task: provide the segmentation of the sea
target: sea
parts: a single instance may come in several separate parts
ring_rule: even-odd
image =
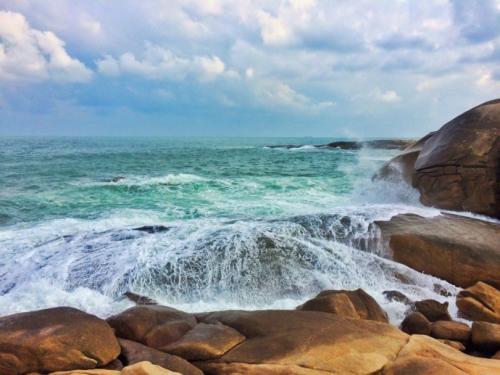
[[[72,306],[102,317],[117,313],[133,305],[123,294],[132,292],[152,298],[163,304],[187,311],[209,311],[227,309],[279,309],[294,308],[324,289],[363,289],[375,298],[388,313],[392,322],[400,322],[409,306],[386,298],[383,291],[398,290],[413,300],[429,298],[449,302],[452,315],[456,316],[455,297],[459,289],[442,280],[417,272],[390,260],[390,251],[379,240],[375,221],[410,212],[429,217],[439,215],[441,211],[420,205],[417,191],[400,181],[372,181],[373,173],[399,151],[367,148],[347,150],[314,146],[332,142],[331,138],[137,138],[0,137],[0,315],[56,306]],[[300,145],[294,148],[268,146]]]

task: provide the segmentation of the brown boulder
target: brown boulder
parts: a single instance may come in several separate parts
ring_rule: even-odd
[[[132,365],[127,366],[121,371],[120,375],[183,375],[183,374],[176,372],[171,371],[158,366],[146,361],[142,362],[139,362]]]
[[[380,221],[376,222],[381,231],[382,241],[388,244],[392,259],[418,271],[426,273],[445,280],[457,286],[468,287],[479,281],[483,281],[500,288],[500,224],[469,218],[445,214],[439,216],[427,218],[412,214],[402,214],[393,217],[388,221]]]
[[[104,321],[94,316],[69,307],[55,308],[11,315],[0,318],[0,371],[1,375],[21,374],[32,372],[40,372],[63,371],[77,368],[88,369],[104,366],[119,356],[120,347],[110,326]]]
[[[451,340],[445,339],[438,339],[438,341],[453,348],[462,352],[463,352],[467,349],[466,348],[462,342],[458,341]]]
[[[441,320],[451,320],[451,316],[449,315],[448,308],[448,302],[441,303],[437,301],[430,299],[418,301],[414,304],[417,311],[421,313],[431,322],[435,322]]]
[[[432,324],[431,329],[431,336],[438,339],[451,340],[456,341],[465,342],[469,340],[471,335],[471,328],[466,324],[458,322],[452,321],[437,321]]]
[[[479,282],[471,287],[461,291],[457,296],[457,302],[456,302],[459,312],[462,316],[471,320],[478,320],[496,323],[500,323],[500,291],[493,287],[483,282]]]
[[[386,313],[371,296],[361,289],[351,291],[347,290],[326,290],[321,292],[314,298],[306,302],[297,308],[298,310],[327,312],[348,318],[373,320],[383,322],[388,322],[388,318]]]
[[[146,345],[158,348],[176,340],[186,333],[190,329],[196,325],[196,319],[190,314],[171,308],[165,306],[149,305],[140,305],[128,309],[121,313],[108,318],[108,322],[115,330],[118,337],[123,338],[142,343]]]
[[[401,330],[406,333],[411,334],[416,334],[429,335],[431,332],[431,324],[427,318],[423,314],[419,312],[413,312],[408,315],[404,319],[401,324]]]
[[[128,365],[134,364],[139,362],[148,361],[155,365],[157,365],[175,372],[178,372],[184,375],[203,375],[203,373],[196,367],[192,365],[187,361],[177,356],[165,353],[130,340],[123,339],[119,339],[119,342],[122,349],[121,355]]]
[[[425,142],[415,163],[415,175],[413,179],[413,185],[421,192],[421,203],[445,209],[469,211],[496,217],[500,217],[499,184],[498,178],[500,147],[500,98],[482,104],[464,113],[447,123],[429,138]]]
[[[474,322],[472,326],[472,343],[475,347],[490,350],[494,352],[500,349],[500,324],[491,323],[485,322]]]
[[[199,323],[192,329],[178,340],[160,349],[163,351],[177,355],[188,360],[202,360],[215,359],[220,357],[233,348],[245,340],[245,337],[232,328],[221,324],[211,324]]]

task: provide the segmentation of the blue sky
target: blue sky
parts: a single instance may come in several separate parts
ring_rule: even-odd
[[[110,135],[221,136],[319,136],[344,137],[419,136],[437,128],[456,115],[477,104],[500,96],[500,0],[428,0],[424,1],[382,0],[290,0],[286,1],[172,0],[54,0],[48,1],[0,0],[0,135]]]

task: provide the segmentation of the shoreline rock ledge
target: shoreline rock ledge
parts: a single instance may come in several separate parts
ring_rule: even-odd
[[[405,180],[420,192],[420,200],[425,205],[449,210],[468,211],[497,218],[500,218],[500,99],[496,99],[484,103],[467,111],[444,125],[438,130],[427,135],[407,148],[381,168],[374,178],[399,178]]]

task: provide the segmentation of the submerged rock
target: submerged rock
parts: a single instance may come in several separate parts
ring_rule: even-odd
[[[47,372],[77,369],[91,369],[104,366],[117,358],[120,352],[120,347],[111,327],[104,321],[94,316],[69,307],[61,307],[16,314],[0,318],[0,374],[5,375],[23,374],[31,372]]]
[[[456,303],[460,314],[467,319],[485,321],[495,323],[500,323],[500,291],[493,287],[482,282],[479,282],[474,285],[462,291],[458,294]]]
[[[167,232],[168,231],[172,228],[161,225],[145,225],[147,226],[143,226],[135,228],[133,230],[145,232],[150,234]]]
[[[128,291],[123,294],[124,298],[125,297],[138,305],[158,305],[157,301],[151,298],[137,294],[133,292]]]
[[[500,224],[469,218],[452,215],[443,215],[427,218],[412,214],[403,214],[392,217],[389,221],[377,221],[376,225],[380,228],[383,242],[388,244],[392,259],[416,270],[445,280],[460,287],[468,287],[479,281],[483,281],[500,288],[500,232]]]
[[[373,298],[361,289],[351,291],[347,290],[326,290],[321,292],[314,298],[306,302],[297,308],[299,310],[320,311],[334,314],[348,318],[374,320],[384,322],[388,322],[388,318],[386,313]]]

